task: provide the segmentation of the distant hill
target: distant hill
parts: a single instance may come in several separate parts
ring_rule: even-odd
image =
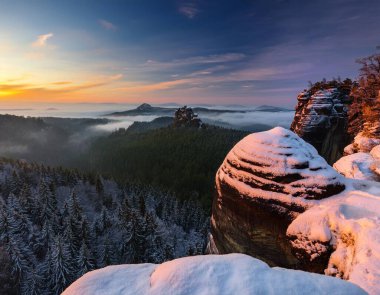
[[[147,115],[170,116],[174,116],[174,112],[179,108],[169,107],[158,107],[145,103],[141,104],[141,105],[134,109],[119,112],[115,112],[104,115],[107,116],[132,116]],[[223,113],[244,113],[257,111],[260,112],[276,112],[293,111],[293,110],[281,107],[265,105],[261,105],[253,109],[245,110],[243,106],[241,106],[242,110],[218,109],[213,109],[206,107],[196,107],[192,108],[195,113],[202,114],[208,114],[210,115],[215,114],[215,115]]]
[[[134,109],[119,112],[115,112],[107,114],[105,115],[108,116],[129,116],[148,115],[173,115],[174,117],[174,111],[177,109],[175,108],[155,107],[150,105],[151,104],[144,103]]]
[[[126,132],[129,133],[140,133],[145,132],[151,130],[167,127],[173,124],[173,118],[171,117],[160,117],[148,122],[135,122],[127,128]]]
[[[294,111],[291,109],[289,109],[281,107],[266,105],[262,105],[257,107],[252,111],[269,112],[279,112],[290,111]]]
[[[128,116],[149,115],[169,116],[174,116],[174,112],[178,109],[175,108],[156,107],[146,103],[143,103],[135,109],[118,112],[110,113],[105,116]],[[240,110],[217,109],[211,109],[204,107],[196,107],[192,108],[195,113],[213,114],[228,113],[245,113],[248,111]]]

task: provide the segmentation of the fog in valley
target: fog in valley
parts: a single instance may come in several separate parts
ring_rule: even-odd
[[[62,165],[72,167],[81,167],[88,150],[94,142],[100,138],[105,137],[121,128],[127,129],[135,122],[149,122],[163,116],[174,116],[174,112],[166,114],[152,114],[133,116],[109,116],[110,112],[123,111],[135,109],[139,105],[133,104],[34,104],[33,106],[20,108],[14,105],[2,105],[0,111],[2,123],[0,127],[0,156],[35,161],[50,165]],[[235,105],[226,106],[208,105],[199,105],[194,107],[206,108],[210,110],[225,110],[238,112],[200,112],[199,117],[204,123],[229,129],[242,130],[248,132],[262,131],[277,126],[289,127],[294,115],[294,111],[279,111],[275,112],[261,111],[254,111],[255,106],[246,107]],[[156,105],[157,106],[174,109],[180,106],[175,104]]]

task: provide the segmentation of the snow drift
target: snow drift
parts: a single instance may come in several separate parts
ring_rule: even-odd
[[[110,295],[121,294],[125,295],[130,294],[164,295],[175,294],[210,295],[237,294],[241,295],[248,294],[331,294],[339,295],[358,294],[366,294],[363,290],[351,283],[331,277],[299,271],[279,268],[271,268],[263,262],[243,254],[196,256],[178,259],[158,265],[152,264],[127,265],[111,266],[88,273],[67,288],[63,295],[90,295],[105,294]]]

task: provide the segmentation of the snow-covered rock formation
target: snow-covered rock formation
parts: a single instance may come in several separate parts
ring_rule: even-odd
[[[286,236],[286,228],[296,216],[315,204],[316,200],[328,197],[343,191],[345,187],[342,181],[342,177],[319,156],[315,148],[290,131],[279,126],[269,131],[251,134],[244,138],[230,151],[217,173],[216,178],[217,193],[213,203],[211,225],[214,246],[212,252],[223,253],[239,252],[246,253],[259,258],[272,265],[301,268],[322,273],[325,262],[322,257],[312,265],[299,260],[291,253],[291,248]]]
[[[360,131],[355,137],[352,143],[344,148],[344,152],[345,156],[340,159],[334,164],[334,168],[339,172],[347,177],[359,179],[365,179],[369,180],[380,181],[380,97],[372,100],[366,106],[364,103],[361,107],[361,115],[356,117],[352,115],[350,119],[355,121],[360,119],[359,129]]]
[[[216,179],[217,194],[214,200],[211,221],[212,236],[209,245],[211,252],[222,254],[236,252],[245,253],[263,260],[269,264],[323,273],[349,280],[359,285],[371,294],[379,294],[380,287],[380,183],[348,179],[339,174],[321,158],[313,147],[288,130],[278,127],[269,131],[249,135],[237,144],[230,152],[217,172]],[[380,148],[376,147],[369,155],[374,159],[379,159]]]
[[[380,288],[380,185],[375,182],[353,181],[346,180],[347,189],[339,195],[321,201],[313,207],[297,217],[288,228],[287,233],[291,240],[293,250],[297,256],[306,257],[312,262],[319,257],[331,252],[328,262],[325,269],[325,274],[339,277],[359,285],[370,294],[380,294]]]
[[[318,151],[320,155],[324,157],[329,163],[333,163],[342,156],[344,147],[349,143],[350,137],[347,131],[348,125],[348,105],[350,101],[349,96],[336,88],[321,90],[312,93],[308,91],[301,92],[298,96],[298,103],[296,107],[296,113],[290,129],[306,141],[313,145]]]
[[[263,262],[248,256],[240,254],[197,256],[177,259],[160,265],[150,264],[128,265],[111,266],[88,273],[75,282],[63,292],[63,295],[112,295],[121,294],[126,295],[130,294],[137,295],[187,294],[198,295],[263,294],[331,294],[340,295],[366,294],[363,290],[353,284],[335,278],[299,271],[276,268],[271,268]]]
[[[380,136],[378,137],[371,137],[365,136],[364,132],[361,132],[355,136],[353,143],[349,145],[344,148],[344,153],[345,155],[349,155],[360,152],[369,153],[375,146],[380,145]],[[380,118],[379,116],[379,120],[380,122]]]

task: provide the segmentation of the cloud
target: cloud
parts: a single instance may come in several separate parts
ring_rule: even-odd
[[[80,83],[74,83],[70,81],[62,81],[54,82],[43,85],[34,84],[30,83],[4,83],[0,84],[0,97],[19,98],[35,99],[58,98],[66,94],[76,93],[80,93],[81,91],[95,88],[99,87],[106,86],[116,81],[121,79],[123,77],[120,73],[115,75],[95,78],[91,81],[87,81]]]
[[[70,81],[59,81],[51,83],[53,85],[65,85],[73,83]]]
[[[49,33],[47,34],[39,35],[36,41],[32,43],[32,46],[36,48],[42,48],[47,46],[47,43],[48,39],[52,38],[54,35],[53,33]]]
[[[152,70],[159,70],[177,67],[184,66],[192,66],[197,65],[208,64],[227,63],[240,61],[244,59],[246,55],[242,53],[226,53],[224,54],[217,54],[201,56],[195,56],[186,58],[178,59],[170,60],[172,61],[163,62],[152,60],[147,60],[143,67],[148,68]]]
[[[107,78],[111,81],[115,81],[120,80],[123,78],[123,74],[116,74],[114,75],[113,75]]]
[[[108,21],[103,19],[99,19],[98,22],[103,28],[108,30],[115,31],[119,28],[114,24]]]
[[[180,80],[165,81],[157,83],[147,84],[143,84],[131,85],[124,87],[118,89],[124,91],[143,92],[147,92],[161,90],[165,90],[173,88],[182,85],[191,83],[193,81],[190,79],[178,79]]]
[[[178,9],[179,13],[180,13],[185,16],[189,19],[193,19],[194,18],[201,12],[199,8],[197,7],[196,3],[192,2],[188,2],[186,3],[182,3],[179,7]]]

